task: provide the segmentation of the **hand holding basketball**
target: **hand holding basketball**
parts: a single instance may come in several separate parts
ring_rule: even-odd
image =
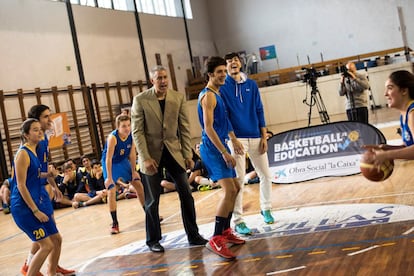
[[[394,166],[394,162],[391,158],[391,160],[387,160],[381,164],[382,165],[377,166],[374,164],[375,158],[375,152],[371,151],[366,151],[361,157],[360,164],[360,168],[361,172],[368,180],[377,182],[386,180],[392,173]]]

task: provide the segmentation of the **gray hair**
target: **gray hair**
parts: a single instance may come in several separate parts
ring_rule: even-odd
[[[156,73],[160,71],[167,71],[167,68],[161,65],[156,65],[158,66],[153,67],[150,72],[150,78],[152,79],[154,78]]]

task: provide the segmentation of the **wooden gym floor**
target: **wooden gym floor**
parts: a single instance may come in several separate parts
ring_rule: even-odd
[[[77,275],[361,275],[414,275],[414,175],[412,161],[397,161],[392,175],[388,180],[379,183],[369,182],[360,175],[327,178],[287,185],[273,185],[272,204],[276,222],[272,225],[265,225],[259,213],[258,184],[245,186],[244,207],[247,224],[255,230],[254,235],[248,237],[245,245],[231,247],[238,256],[237,260],[229,262],[225,261],[201,246],[189,247],[183,232],[178,198],[175,192],[162,195],[159,213],[165,218],[161,228],[165,237],[161,243],[167,248],[164,254],[149,253],[145,243],[144,214],[136,199],[118,201],[118,212],[121,234],[113,236],[109,235],[110,219],[107,205],[97,205],[78,209],[68,208],[55,211],[55,215],[58,227],[63,237],[63,245],[60,265],[78,270]],[[31,242],[15,225],[10,215],[0,214],[0,275],[17,275],[28,253]],[[215,209],[221,189],[193,193],[200,232],[207,238],[212,234]],[[399,114],[383,107],[370,115],[371,124],[377,124],[397,120]],[[398,139],[395,123],[380,126],[388,140]],[[307,122],[294,123],[269,127],[276,133],[281,131],[304,126]],[[345,119],[344,114],[330,119],[336,121]],[[46,263],[41,271],[46,273]],[[313,124],[318,124],[314,118]]]

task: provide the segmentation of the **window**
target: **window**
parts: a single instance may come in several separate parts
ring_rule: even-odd
[[[112,9],[128,11],[134,11],[134,1],[136,2],[138,12],[150,14],[154,14],[164,16],[179,17],[183,17],[183,13],[181,4],[181,0],[71,0],[69,1],[73,4],[76,4],[95,7]],[[193,19],[191,7],[190,0],[183,0],[185,10],[186,18]]]

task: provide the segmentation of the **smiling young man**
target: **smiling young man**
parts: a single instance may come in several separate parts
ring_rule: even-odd
[[[209,81],[206,87],[200,92],[198,100],[198,113],[199,119],[202,129],[202,135],[200,147],[200,152],[201,158],[204,162],[211,179],[220,185],[224,194],[217,205],[214,234],[206,246],[210,250],[220,256],[230,260],[235,258],[233,252],[229,250],[227,244],[244,244],[245,240],[238,238],[230,227],[230,223],[236,197],[239,190],[239,186],[236,180],[236,174],[234,168],[236,161],[230,154],[226,142],[230,133],[231,138],[235,139],[231,126],[227,116],[226,108],[221,97],[219,90],[224,83],[226,76],[226,62],[220,57],[211,57],[207,62],[207,73]]]
[[[255,82],[247,77],[241,70],[241,61],[238,53],[230,53],[225,56],[227,73],[224,85],[220,89],[222,96],[228,112],[228,116],[233,128],[234,133],[237,139],[230,139],[229,144],[232,154],[236,161],[236,168],[237,178],[240,189],[236,199],[233,215],[235,226],[235,230],[240,234],[248,235],[252,232],[246,225],[242,217],[243,213],[242,205],[243,201],[243,196],[244,178],[246,170],[246,160],[245,155],[247,152],[260,181],[260,202],[261,212],[265,223],[272,224],[274,219],[271,213],[271,199],[272,185],[267,152],[267,141],[266,137],[267,129],[265,123],[263,106],[258,88]]]

